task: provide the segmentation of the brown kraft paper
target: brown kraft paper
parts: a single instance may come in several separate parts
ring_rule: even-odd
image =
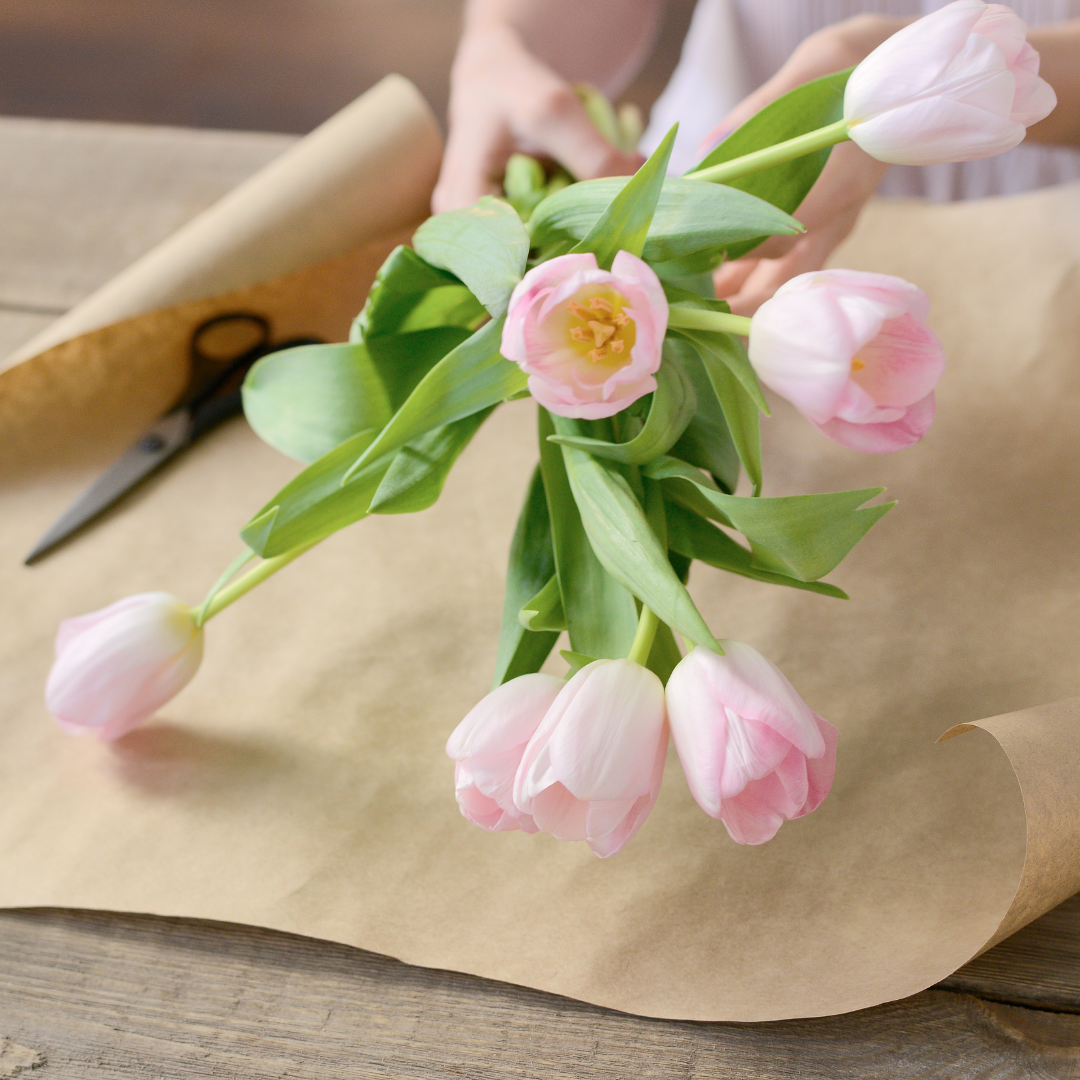
[[[953,206],[877,202],[835,262],[901,275],[926,288],[949,359],[935,424],[920,445],[890,456],[863,456],[829,443],[780,400],[764,426],[767,495],[884,485],[899,503],[830,578],[852,595],[849,602],[758,584],[695,565],[690,587],[715,634],[748,641],[780,665],[806,699],[840,729],[837,781],[822,808],[760,847],[739,847],[693,803],[673,753],[656,809],[626,850],[608,861],[546,836],[483,833],[457,812],[445,738],[490,684],[509,538],[537,450],[531,402],[499,408],[458,463],[438,504],[419,516],[373,517],[331,538],[210,623],[202,672],[154,721],[112,745],[63,735],[49,720],[41,698],[57,622],[141,590],[166,589],[194,603],[241,547],[235,531],[299,467],[263,445],[239,419],[200,442],[82,537],[31,570],[19,558],[115,448],[114,416],[88,421],[72,397],[45,379],[38,390],[62,431],[46,464],[0,477],[0,591],[10,617],[0,622],[0,905],[96,908],[241,922],[335,940],[422,964],[514,982],[649,1016],[755,1021],[851,1011],[919,991],[1080,888],[1080,699],[1080,573],[1076,533],[1080,499],[1080,186]],[[20,425],[6,413],[0,431],[3,442]]]

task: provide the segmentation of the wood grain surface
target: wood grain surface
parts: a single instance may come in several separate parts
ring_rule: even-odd
[[[651,1078],[852,1080],[1080,1078],[1080,898],[1074,898],[957,972],[941,986],[903,1001],[844,1016],[758,1025],[679,1023],[633,1017],[530,990],[443,971],[425,970],[344,946],[248,927],[140,915],[46,910],[0,912],[0,1080],[15,1076],[81,1080],[184,1078],[518,1078],[592,1080]],[[259,137],[0,120],[0,200],[10,211],[0,217],[0,349],[12,348],[289,143]],[[49,177],[35,184],[48,162]]]
[[[464,1077],[599,1080],[638,1078],[871,1080],[1080,1077],[1080,997],[1073,991],[1071,1014],[1012,1005],[962,992],[935,988],[899,1003],[838,1017],[753,1025],[681,1023],[628,1016],[551,995],[453,973],[417,968],[359,950],[275,932],[206,922],[89,912],[0,912],[0,1034],[8,1041],[0,1055],[0,1078],[31,1070],[47,1078],[221,1077],[272,1078]],[[1014,955],[1000,983],[983,974],[977,981],[984,992],[1014,995],[1017,983],[1035,988],[1042,980],[1077,986],[1078,968],[1035,948],[1027,958]],[[1080,908],[1072,905],[1071,926],[1080,930]]]

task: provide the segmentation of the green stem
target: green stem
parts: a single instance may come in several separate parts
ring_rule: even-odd
[[[247,593],[253,588],[314,546],[319,540],[305,545],[302,545],[276,557],[264,561],[227,587],[220,589],[203,608],[197,620],[200,626]]]
[[[748,317],[708,310],[701,308],[673,305],[669,308],[668,327],[674,329],[689,329],[725,332],[743,336],[749,335],[752,320]]]
[[[213,600],[218,594],[243,566],[256,557],[255,552],[247,548],[243,553],[236,558],[226,569],[212,587],[195,617],[196,626],[201,628],[207,617],[207,612]]]
[[[740,157],[687,174],[686,178],[718,183],[727,183],[735,179],[834,145],[849,139],[849,125],[847,121],[841,120],[833,124]]]
[[[658,616],[649,608],[643,604],[637,629],[628,657],[631,661],[642,665],[646,665],[659,624]]]

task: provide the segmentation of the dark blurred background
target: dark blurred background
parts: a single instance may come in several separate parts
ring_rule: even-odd
[[[445,115],[448,73],[459,29],[462,0],[0,0],[0,114],[305,133],[392,70],[407,76],[419,87],[440,117]],[[668,14],[653,56],[623,98],[649,109],[675,64],[694,0],[669,0]]]

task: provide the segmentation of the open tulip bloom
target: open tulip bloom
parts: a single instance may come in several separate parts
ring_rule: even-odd
[[[417,512],[434,504],[455,461],[495,407],[530,394],[538,405],[538,458],[513,539],[492,690],[449,737],[458,803],[465,818],[488,831],[537,833],[584,842],[599,856],[615,854],[640,829],[657,798],[671,731],[694,798],[741,843],[764,843],[782,824],[814,811],[832,785],[836,731],[807,705],[778,670],[747,644],[716,639],[685,588],[693,560],[763,583],[844,599],[841,589],[822,580],[893,504],[874,502],[882,488],[764,498],[759,422],[768,409],[761,383],[789,400],[823,435],[855,451],[882,453],[913,445],[931,425],[944,358],[926,322],[928,300],[913,284],[882,275],[830,270],[793,279],[751,319],[734,316],[712,291],[711,270],[771,236],[802,231],[792,215],[817,179],[832,145],[849,137],[881,160],[914,163],[963,160],[1007,150],[1055,104],[1020,20],[1007,7],[959,0],[896,34],[857,68],[806,84],[766,107],[683,177],[666,177],[674,129],[634,177],[549,184],[537,162],[516,162],[513,205],[495,197],[430,219],[385,261],[346,344],[305,346],[269,355],[253,367],[244,386],[245,413],[254,430],[274,448],[308,465],[240,530],[246,549],[195,609],[160,593],[137,597],[63,625],[46,699],[62,726],[118,738],[178,692],[198,668],[205,622],[319,541],[369,515]],[[540,671],[565,632],[568,681]]]

